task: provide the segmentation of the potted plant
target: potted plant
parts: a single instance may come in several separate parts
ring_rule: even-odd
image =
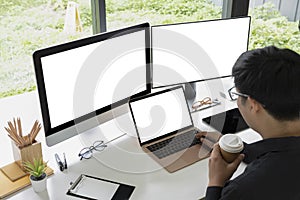
[[[47,175],[45,171],[46,171],[47,167],[47,163],[44,162],[42,158],[38,159],[33,159],[33,163],[32,163],[28,161],[24,162],[23,165],[26,171],[29,172],[30,176],[29,177],[34,191],[37,192],[41,192],[45,190],[46,188],[47,182]]]

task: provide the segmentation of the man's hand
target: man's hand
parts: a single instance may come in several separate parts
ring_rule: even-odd
[[[210,151],[211,151],[215,143],[220,139],[221,135],[219,132],[212,132],[200,131],[202,132],[198,132],[195,137],[199,139],[200,139],[200,142],[201,140],[203,146]]]
[[[221,154],[219,145],[220,144],[216,143],[213,148],[213,150],[209,159],[209,182],[208,186],[218,186],[223,187],[226,181],[230,179],[230,178],[236,170],[239,165],[244,158],[244,154],[240,154],[232,163],[227,163],[223,158]]]
[[[204,138],[207,134],[207,132],[205,131],[200,131],[202,132],[198,132],[195,136],[195,137],[201,139],[199,138]]]

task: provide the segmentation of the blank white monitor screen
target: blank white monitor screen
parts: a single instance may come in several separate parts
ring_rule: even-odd
[[[248,49],[248,41],[250,25],[250,17],[237,18],[214,20],[175,24],[152,26],[152,38],[153,84],[153,88],[178,84],[231,76],[232,67],[239,56]]]
[[[106,33],[64,44],[37,51],[34,55],[35,66],[44,123],[46,136],[54,135],[57,132],[102,113],[125,103],[130,96],[142,94],[150,92],[149,80],[150,72],[148,64],[149,60],[148,53],[146,53],[149,42],[148,33],[146,33],[149,24],[141,24],[133,27]]]
[[[121,100],[134,94],[136,89],[142,90],[146,90],[146,75],[144,43],[145,45],[144,32],[140,31],[124,36],[107,40],[48,56],[41,58],[42,62],[50,117],[52,128],[76,118],[73,115],[81,116]],[[137,45],[144,48],[135,51],[129,52],[118,57],[104,65],[100,61],[102,56],[108,56],[107,46],[113,46],[116,48],[120,45],[128,45],[126,41],[136,41]],[[95,77],[96,90],[92,96],[87,96],[87,98],[94,98],[91,106],[87,105],[82,102],[77,109],[74,107],[74,98],[77,98],[75,92],[77,81],[86,81],[84,85],[80,85],[85,91],[93,88],[88,82]],[[117,89],[119,81],[129,73],[143,66],[139,72],[138,77],[141,78],[140,82],[145,84],[140,86],[140,88],[122,87],[122,90],[126,90],[125,95],[121,96],[115,93]],[[81,75],[86,70],[91,72]],[[78,112],[74,113],[74,108]],[[78,93],[79,97],[83,94]]]

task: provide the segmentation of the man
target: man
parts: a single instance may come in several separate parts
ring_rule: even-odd
[[[221,156],[219,144],[215,144],[209,160],[209,181],[206,193],[206,200],[218,199],[227,200],[238,200],[236,199],[246,200],[275,199],[286,200],[300,199],[300,55],[288,49],[279,49],[273,46],[253,50],[243,53],[236,62],[232,70],[236,91],[232,91],[232,95],[237,95],[237,105],[244,119],[251,128],[259,133],[263,138],[261,141],[250,144],[245,144],[244,152],[237,159],[231,163],[226,163]],[[245,163],[249,163],[244,172],[233,180],[229,180],[243,159]]]

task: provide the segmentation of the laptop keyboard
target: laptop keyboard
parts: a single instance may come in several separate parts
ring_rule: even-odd
[[[147,147],[147,149],[151,151],[153,153],[159,158],[163,158],[167,156],[175,153],[182,150],[195,145],[197,144],[201,144],[200,140],[194,137],[197,132],[196,130],[192,130],[187,132],[168,139],[154,144]]]

